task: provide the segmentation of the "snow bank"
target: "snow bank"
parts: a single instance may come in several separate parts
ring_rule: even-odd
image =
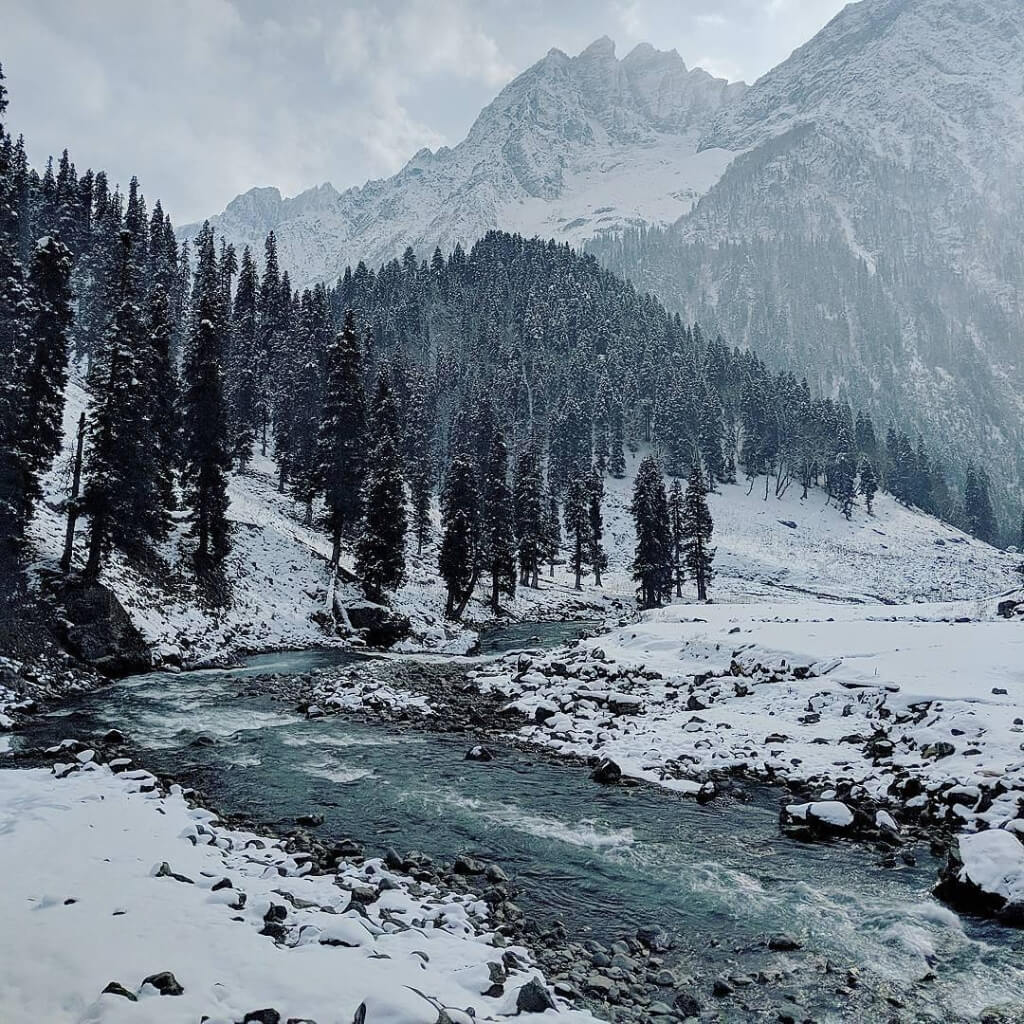
[[[451,894],[391,874],[377,861],[342,865],[337,875],[311,875],[302,854],[290,855],[280,841],[220,827],[210,813],[189,807],[177,787],[164,797],[144,770],[115,775],[108,767],[78,760],[56,770],[0,771],[0,919],[0,1019],[7,1021],[122,1022],[238,1021],[253,1011],[273,1006],[282,1016],[350,1022],[362,1003],[372,1024],[435,1024],[443,1006],[453,1021],[493,1020],[515,1012],[519,989],[537,975],[525,949],[504,950],[493,946],[484,904],[474,897]],[[184,992],[165,996],[143,979],[170,971]],[[543,1019],[594,1024],[591,1015],[561,1006]],[[103,992],[114,981],[128,994]],[[522,1021],[538,1020],[541,1014],[522,1013]]]

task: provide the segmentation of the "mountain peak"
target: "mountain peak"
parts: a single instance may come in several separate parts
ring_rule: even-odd
[[[615,58],[616,47],[614,41],[606,35],[604,35],[594,41],[579,54],[579,59],[596,58]]]

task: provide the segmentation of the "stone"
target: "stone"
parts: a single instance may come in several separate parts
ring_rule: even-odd
[[[591,773],[591,779],[603,784],[615,784],[622,780],[622,770],[612,759],[604,758],[598,764]]]
[[[664,929],[654,926],[645,926],[637,929],[636,938],[641,945],[653,952],[664,952],[670,949],[672,945],[671,937]]]
[[[489,864],[485,871],[485,877],[491,883],[499,885],[509,881],[509,877],[503,869],[498,864]]]
[[[166,971],[162,971],[146,977],[142,983],[143,986],[150,985],[158,991],[161,996],[179,996],[184,993],[184,989],[177,980],[172,972]]]
[[[543,1013],[550,1009],[557,1009],[557,1005],[549,991],[535,978],[519,989],[516,1000],[516,1010],[520,1013]]]
[[[104,734],[100,742],[104,744],[113,745],[125,744],[126,740],[124,734],[119,730],[114,727]]]
[[[478,860],[467,855],[460,855],[456,857],[453,867],[453,871],[457,874],[468,875],[478,875],[485,874],[487,866]]]
[[[673,1009],[683,1018],[700,1016],[701,1011],[701,1006],[698,1000],[688,992],[680,991],[675,994],[673,1001]]]
[[[137,996],[126,988],[120,983],[116,981],[110,981],[102,991],[102,994],[110,994],[122,997],[137,1003]]]
[[[111,590],[100,583],[71,579],[60,583],[55,594],[62,603],[64,614],[58,618],[59,637],[67,650],[105,676],[117,678],[149,670],[152,664],[151,652],[143,637]]]
[[[732,986],[726,979],[719,977],[714,980],[712,991],[714,996],[721,998],[728,996],[734,991]]]
[[[277,1010],[272,1008],[266,1008],[258,1010],[252,1011],[245,1014],[242,1024],[280,1024],[281,1016]]]
[[[492,762],[495,758],[494,754],[488,747],[481,745],[476,745],[469,750],[465,755],[464,760],[482,762]]]
[[[301,826],[306,827],[317,827],[323,824],[325,819],[323,815],[318,813],[309,813],[300,815],[296,819],[296,823]]]
[[[802,948],[802,944],[797,940],[790,936],[785,934],[778,934],[771,937],[768,941],[767,945],[770,950],[780,952],[785,952],[798,950]]]
[[[367,643],[376,647],[390,647],[395,643],[408,637],[411,631],[411,624],[408,617],[396,613],[387,607],[369,602],[357,602],[347,607],[346,612],[349,621],[354,629],[361,633]]]

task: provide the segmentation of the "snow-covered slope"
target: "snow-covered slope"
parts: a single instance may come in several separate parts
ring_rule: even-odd
[[[1018,579],[1015,560],[933,518],[905,508],[880,494],[872,517],[859,507],[849,522],[814,489],[804,502],[792,488],[780,499],[734,484],[709,497],[716,526],[716,599],[745,602],[769,598],[790,602],[815,597],[839,601],[906,601],[967,600],[1010,590]],[[342,643],[334,628],[323,625],[333,583],[328,569],[329,541],[321,530],[305,521],[304,510],[277,489],[273,460],[257,458],[250,474],[232,477],[229,490],[233,548],[225,568],[233,596],[229,608],[210,607],[196,590],[187,556],[192,544],[182,520],[159,552],[160,561],[146,568],[115,554],[103,576],[157,654],[190,663],[242,653]],[[510,617],[529,620],[556,616],[596,618],[632,605],[634,592],[629,570],[635,539],[629,508],[633,474],[644,451],[629,455],[626,479],[606,481],[605,540],[610,565],[600,589],[589,582],[577,593],[564,565],[537,590],[520,587],[515,598],[502,603]],[[408,580],[392,601],[396,609],[410,618],[413,634],[403,648],[461,653],[474,641],[472,631],[444,621],[444,591],[436,570],[438,528],[421,557],[410,552]],[[62,548],[65,521],[58,507],[67,484],[66,463],[59,460],[45,481],[47,497],[31,524],[30,536],[42,567],[55,567]],[[65,413],[65,452],[71,452],[74,427],[87,399],[80,381],[70,382]],[[490,617],[483,583],[466,616],[477,623]],[[339,603],[351,606],[364,600],[356,585],[338,582]]]
[[[339,193],[329,183],[285,200],[275,188],[257,188],[235,199],[211,224],[228,240],[260,252],[267,232],[276,231],[281,263],[298,286],[336,277],[347,264],[363,259],[371,266],[398,255],[409,245],[425,257],[438,245],[447,252],[457,243],[468,245],[493,228],[552,237],[575,244],[601,231],[636,222],[669,223],[685,213],[719,176],[733,154],[697,144],[708,119],[744,94],[745,86],[716,79],[699,69],[688,70],[676,51],[661,52],[643,43],[619,61],[611,40],[602,37],[575,58],[555,49],[509,84],[479,116],[465,140],[455,147],[417,153],[397,175]],[[183,227],[181,237],[193,237],[199,225]]]

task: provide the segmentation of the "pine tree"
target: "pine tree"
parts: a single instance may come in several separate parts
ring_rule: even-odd
[[[414,532],[417,544],[417,553],[422,554],[424,545],[430,537],[431,525],[431,505],[434,478],[433,433],[428,411],[426,392],[427,384],[421,377],[417,377],[410,389],[407,411],[407,421],[405,454]]]
[[[840,451],[835,456],[829,475],[829,484],[832,495],[835,499],[843,515],[849,520],[852,514],[852,508],[855,495],[856,467],[848,451]]]
[[[566,539],[569,545],[570,554],[568,565],[574,576],[574,589],[582,590],[581,582],[584,569],[589,563],[589,556],[592,549],[589,504],[589,495],[588,478],[575,474],[569,479],[566,489],[563,513]]]
[[[660,466],[654,456],[647,456],[641,462],[635,479],[631,507],[636,533],[636,546],[632,569],[633,578],[636,582],[638,599],[642,608],[657,607],[671,597],[673,572],[671,532],[665,486]]]
[[[508,455],[506,442],[500,429],[494,429],[483,467],[480,509],[482,554],[484,565],[491,577],[490,607],[495,615],[500,611],[499,599],[502,592],[513,596],[516,583],[514,526],[512,497],[508,483]]]
[[[561,524],[556,494],[549,487],[545,504],[544,531],[544,560],[549,564],[549,577],[553,578],[555,573],[555,567],[561,548],[562,541]]]
[[[265,240],[264,261],[264,271],[256,301],[256,331],[254,345],[254,389],[256,427],[263,457],[267,455],[267,440],[273,408],[277,395],[274,375],[281,339],[282,323],[286,313],[286,303],[282,303],[282,291],[275,234],[272,230]]]
[[[588,481],[588,523],[589,527],[587,559],[592,569],[596,586],[602,586],[601,572],[607,567],[608,561],[603,546],[603,528],[602,505],[604,494],[603,475],[595,468]]]
[[[251,460],[258,427],[259,405],[257,397],[258,375],[263,369],[257,347],[257,311],[258,277],[250,249],[247,245],[243,250],[233,308],[230,357],[226,375],[232,455],[243,471]]]
[[[186,503],[193,516],[192,534],[197,538],[196,565],[201,575],[213,580],[230,547],[228,511],[227,476],[231,462],[229,447],[227,413],[222,372],[227,318],[224,293],[220,283],[212,231],[206,223],[197,241],[198,258],[193,289],[192,317],[186,346],[182,400],[182,474]]]
[[[873,465],[868,458],[864,458],[861,463],[860,471],[859,492],[864,498],[866,509],[869,515],[873,514],[873,501],[878,488],[877,479]]]
[[[338,566],[342,538],[354,528],[359,519],[359,497],[363,478],[365,433],[365,404],[362,375],[362,356],[353,313],[349,310],[345,314],[344,327],[327,347],[323,410],[319,426],[317,479],[325,498],[327,509],[327,525],[332,541],[331,565]]]
[[[973,465],[969,465],[967,470],[964,497],[964,514],[967,531],[987,543],[994,543],[996,536],[996,523],[989,496],[988,479],[984,470],[976,470]]]
[[[478,500],[476,476],[472,458],[467,454],[457,454],[449,467],[441,502],[443,536],[439,553],[439,571],[447,586],[446,617],[459,620],[474,590],[479,572],[478,543]]]
[[[355,550],[355,567],[367,597],[372,601],[381,602],[385,593],[396,590],[404,581],[406,572],[405,547],[407,520],[401,450],[401,432],[396,402],[390,373],[385,369],[379,374],[371,434],[372,447],[364,484],[361,505],[363,512],[360,531]]]
[[[41,494],[40,478],[61,448],[63,437],[63,419],[70,330],[72,319],[70,279],[71,275],[71,253],[65,245],[50,236],[38,240],[29,271],[26,349],[23,367],[18,375],[21,394],[17,412],[18,423],[13,435],[14,454],[20,465],[21,483],[19,488],[22,505],[20,519],[23,524]]]
[[[684,535],[683,531],[684,501],[682,488],[679,479],[674,479],[668,495],[668,505],[671,543],[673,579],[676,597],[682,597],[682,584],[685,578],[683,557]]]
[[[706,498],[706,490],[700,464],[695,461],[691,471],[684,500],[682,521],[683,533],[685,538],[684,551],[685,564],[697,587],[698,601],[706,601],[708,586],[712,577],[712,564],[715,552],[708,546],[713,530],[713,524]]]
[[[624,433],[623,416],[621,407],[617,402],[613,404],[611,415],[611,434],[608,464],[609,474],[616,479],[621,479],[625,477],[626,469],[624,447]]]
[[[90,519],[89,546],[85,569],[86,576],[98,576],[104,557],[113,543],[130,550],[137,549],[147,537],[147,507],[152,501],[156,482],[146,476],[146,453],[143,446],[147,431],[145,402],[140,357],[146,342],[136,297],[131,232],[124,230],[120,237],[120,254],[116,267],[117,283],[109,289],[116,298],[116,308],[90,371],[89,438],[88,476],[83,495],[83,509]]]
[[[539,586],[540,565],[546,549],[545,508],[542,473],[535,445],[530,441],[524,448],[517,461],[514,487],[515,531],[521,584],[535,588]]]

